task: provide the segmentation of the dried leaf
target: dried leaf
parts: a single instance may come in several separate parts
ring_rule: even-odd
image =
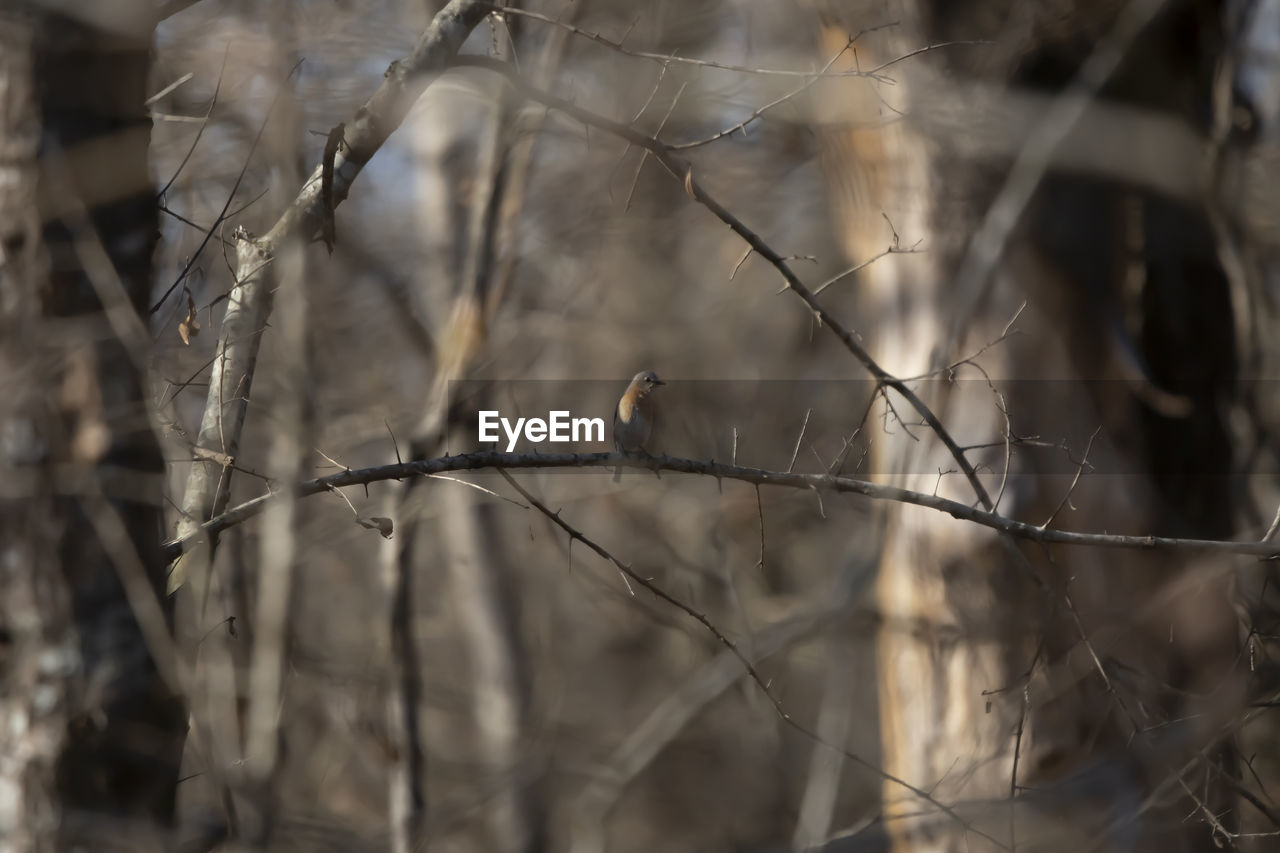
[[[336,238],[336,231],[334,219],[333,178],[336,156],[344,140],[345,124],[341,122],[331,129],[327,137],[322,159],[321,202],[322,211],[321,226],[321,237],[329,253],[332,254]]]
[[[195,303],[189,288],[186,292],[187,300],[187,316],[179,323],[178,330],[184,345],[190,345],[190,339],[197,336],[201,328],[198,319],[198,315]]]
[[[394,527],[393,522],[390,518],[382,517],[371,517],[367,518],[357,517],[356,522],[366,529],[376,529],[385,539],[391,539],[394,532]]]

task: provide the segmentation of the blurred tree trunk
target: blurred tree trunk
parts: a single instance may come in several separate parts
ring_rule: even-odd
[[[543,849],[544,820],[537,782],[524,768],[530,694],[516,604],[517,567],[500,545],[493,511],[456,486],[442,490],[429,480],[408,482],[391,511],[400,521],[398,542],[384,547],[384,578],[394,579],[389,586],[396,683],[390,701],[406,756],[391,782],[393,850],[410,849],[424,830],[431,798],[448,787],[432,785],[428,755],[475,764],[473,797],[486,804],[474,823],[452,834],[448,842],[483,850],[515,853]],[[489,326],[503,296],[502,260],[508,249],[506,200],[521,191],[523,166],[514,165],[513,112],[504,81],[460,74],[440,81],[424,98],[425,107],[413,129],[419,172],[420,235],[428,248],[422,289],[411,295],[421,318],[443,317],[433,324],[435,368],[411,445],[414,458],[430,458],[447,451],[451,427],[450,382],[469,378],[488,343]],[[420,683],[458,653],[467,659],[469,714],[431,720],[420,697]],[[438,659],[415,635],[410,614],[421,620],[425,612],[445,623],[458,643]],[[452,116],[448,123],[435,119],[440,113]]]
[[[0,466],[0,800],[0,846],[19,851],[91,843],[95,849],[154,849],[173,819],[175,787],[186,723],[181,702],[158,673],[154,645],[170,636],[161,603],[164,564],[160,556],[162,460],[145,399],[146,329],[138,318],[146,308],[158,215],[148,163],[150,124],[144,105],[150,56],[150,4],[114,9],[113,32],[23,6],[5,3],[0,17],[0,235]],[[152,622],[141,626],[134,612],[149,614]]]
[[[901,377],[944,369],[997,340],[1015,315],[1018,334],[982,352],[982,374],[960,365],[951,381],[921,383],[920,393],[963,448],[1002,514],[1066,528],[1221,537],[1232,533],[1231,448],[1224,418],[1236,371],[1231,305],[1212,229],[1203,209],[1160,197],[1136,184],[1040,170],[1027,205],[1000,208],[1013,221],[975,289],[963,279],[975,234],[984,226],[1011,165],[984,151],[980,163],[959,154],[966,131],[931,139],[926,130],[943,86],[985,83],[1039,93],[1049,106],[1103,50],[1120,52],[1089,98],[1179,118],[1207,138],[1205,121],[1221,21],[1217,3],[1171,1],[1137,25],[1134,10],[1151,5],[1087,1],[1038,5],[980,0],[965,3],[868,1],[825,5],[821,55],[830,56],[857,30],[892,20],[898,25],[860,37],[845,70],[876,68],[922,45],[981,39],[980,51],[956,46],[887,68],[897,87],[857,78],[823,83],[818,110],[831,111],[824,140],[838,223],[851,262],[866,261],[895,241],[924,245],[928,254],[883,258],[864,273],[865,327],[884,368]],[[878,590],[884,627],[877,643],[884,770],[930,793],[1002,843],[1048,849],[1205,849],[1213,833],[1183,814],[1223,813],[1218,774],[1232,772],[1217,751],[1226,707],[1200,700],[1214,678],[1234,691],[1236,624],[1228,598],[1230,561],[1029,548],[911,507],[888,508]],[[982,506],[939,441],[891,415],[878,443],[880,480]],[[893,781],[883,785],[888,828],[902,851],[996,849]],[[1088,455],[1093,470],[1072,491],[1072,470],[1096,425],[1103,437]],[[1008,431],[1051,444],[1005,450]],[[950,108],[978,127],[979,116],[962,101]],[[1050,447],[1070,436],[1071,462]]]

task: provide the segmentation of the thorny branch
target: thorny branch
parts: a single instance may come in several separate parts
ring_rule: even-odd
[[[891,388],[907,401],[945,446],[965,475],[983,507],[992,511],[994,505],[972,464],[933,411],[903,381],[884,370],[852,333],[821,305],[814,294],[791,268],[786,259],[713,197],[695,178],[692,163],[672,153],[672,147],[627,125],[612,120],[527,84],[510,65],[486,57],[458,56],[455,61],[459,65],[486,68],[504,76],[519,94],[618,137],[649,152],[677,179],[681,179],[688,195],[710,211],[779,272],[789,288],[803,300],[819,323],[831,330],[845,347],[883,388]]]
[[[1280,543],[1261,541],[1208,540],[1153,536],[1070,532],[1027,523],[932,494],[837,475],[793,473],[669,456],[640,457],[619,453],[555,454],[528,454],[480,451],[362,469],[353,469],[296,484],[293,494],[299,498],[338,488],[411,477],[429,476],[443,472],[495,468],[518,469],[589,468],[622,466],[709,476],[769,486],[861,495],[872,499],[892,501],[925,507],[1023,539],[1039,543],[1137,550],[1180,550],[1239,554],[1280,560]],[[256,516],[280,493],[268,492],[215,517],[188,536],[164,544],[166,557],[173,559],[202,537],[216,534]]]

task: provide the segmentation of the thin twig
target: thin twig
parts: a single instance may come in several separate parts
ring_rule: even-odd
[[[644,165],[650,153],[646,150],[642,150],[642,154],[634,175],[623,209],[630,212],[632,202]],[[659,138],[678,102],[688,85],[688,81],[681,84],[653,135],[655,139]]]
[[[799,434],[798,434],[791,458],[787,470],[787,474],[793,471],[797,456],[811,415],[813,410],[809,407],[806,411]]]
[[[712,60],[705,60],[634,50],[625,47],[621,40],[615,41],[605,36],[531,10],[508,7],[492,6],[493,10],[528,18],[563,28],[578,36],[594,42],[626,56],[660,63],[674,61],[690,65],[740,73],[766,76],[809,77],[815,72],[802,70],[757,68]],[[991,44],[983,40],[959,40],[932,44],[917,48],[867,71],[855,70],[826,73],[822,76],[835,78],[852,77],[870,78],[882,82],[893,82],[883,74],[883,70],[895,64],[925,53],[947,47]],[[854,40],[861,35],[896,26],[897,21],[861,30]]]
[[[1045,522],[1040,526],[1045,527],[1051,525],[1061,511],[1069,502],[1071,496],[1079,482],[1084,471],[1088,464],[1088,455],[1096,438],[1100,434],[1102,427],[1098,426],[1091,435],[1081,459],[1077,466],[1076,472],[1070,485],[1060,502]]]
[[[157,193],[156,198],[161,199],[177,179],[193,155],[207,127],[213,111],[216,106],[224,76],[227,59],[229,54],[230,43],[224,50],[224,55],[209,106],[193,140],[186,153],[171,177]],[[152,97],[157,99],[173,89],[173,85]],[[192,76],[188,74],[184,80]]]
[[[851,37],[842,49],[833,56],[822,68],[798,87],[756,109],[745,119],[708,137],[670,146],[674,150],[686,150],[707,145],[740,131],[745,132],[746,127],[760,118],[769,110],[794,98],[806,91],[825,76],[831,67],[852,47],[855,37]]]
[[[1275,516],[1267,530],[1260,541],[1263,542],[1270,542],[1280,530],[1280,506],[1278,506]]]
[[[754,490],[757,504],[760,538],[760,547],[759,558],[757,564],[757,568],[763,572],[765,568],[765,551],[766,547],[765,530],[762,501],[759,485],[757,484]]]
[[[917,254],[926,251],[915,247],[903,249],[895,245],[891,245],[875,255],[857,264],[830,278],[814,289],[813,293],[815,297],[819,295],[829,287],[865,268],[875,262],[888,255],[895,254]]]
[[[302,62],[300,59],[293,67],[277,89],[252,141],[239,173],[230,190],[221,211],[207,230],[203,239],[182,270],[162,296],[150,308],[147,314],[155,314],[172,293],[185,279],[209,242],[220,224],[226,219],[231,205],[239,189],[284,88],[284,83],[296,73]]]

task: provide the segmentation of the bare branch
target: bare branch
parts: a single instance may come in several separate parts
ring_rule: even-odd
[[[322,195],[322,165],[317,165],[295,199],[269,232],[261,240],[242,239],[238,248],[238,270],[221,331],[197,444],[236,457],[245,418],[262,329],[271,313],[272,281],[271,261],[288,242],[311,239],[320,228],[326,205]],[[443,69],[471,31],[488,12],[489,7],[475,0],[452,0],[435,17],[409,56],[391,63],[381,86],[345,126],[343,147],[332,159],[332,205],[344,201],[356,176],[402,121],[417,97],[427,87],[430,73]],[[192,465],[183,500],[183,519],[179,524],[179,537],[190,537],[200,519],[213,517],[225,508],[230,492],[230,471],[206,461]],[[184,582],[177,565],[171,573],[170,590]]]
[[[938,496],[842,476],[792,473],[669,456],[640,457],[619,453],[557,454],[527,454],[482,451],[348,471],[296,484],[293,494],[305,497],[335,488],[456,471],[487,469],[631,467],[709,476],[762,485],[861,495],[868,498],[917,505],[1033,542],[1130,550],[1199,551],[1280,559],[1280,543],[1073,532],[1041,527]],[[198,527],[194,532],[164,545],[166,557],[172,560],[204,536],[215,535],[260,513],[280,492],[270,492],[245,502]]]

